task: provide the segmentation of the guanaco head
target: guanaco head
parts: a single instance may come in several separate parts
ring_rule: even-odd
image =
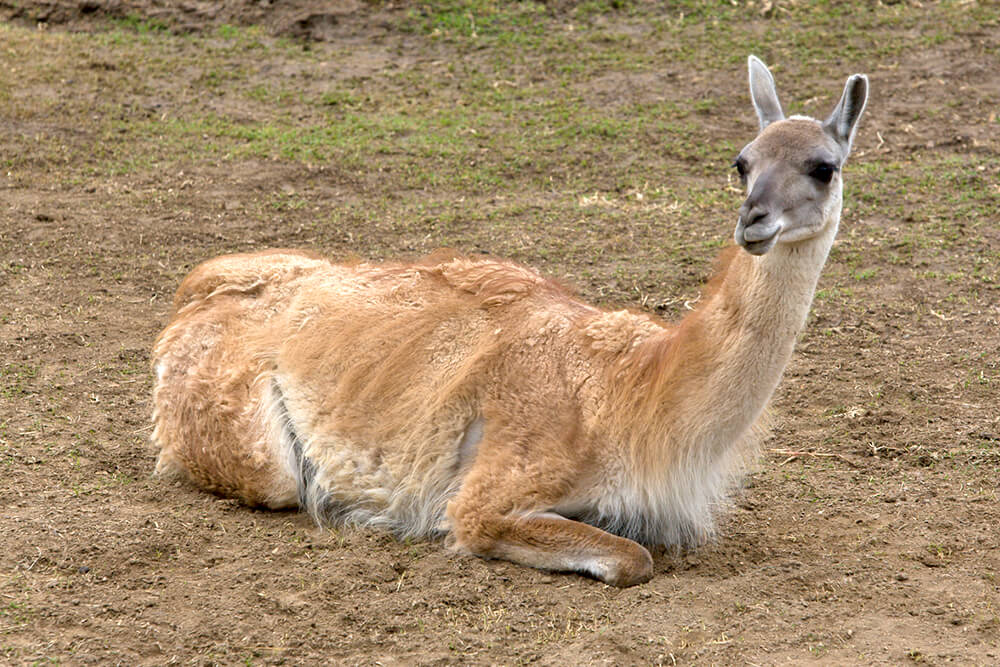
[[[829,117],[823,122],[804,116],[785,117],[777,95],[772,74],[761,60],[751,54],[748,61],[751,98],[760,122],[760,133],[736,158],[734,165],[749,194],[740,208],[734,240],[751,254],[762,255],[779,243],[797,243],[817,236],[838,224],[842,197],[841,169],[847,158],[868,96],[868,78],[862,74],[855,74],[847,80],[841,99]]]

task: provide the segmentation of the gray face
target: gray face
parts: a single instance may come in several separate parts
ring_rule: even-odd
[[[756,138],[741,151],[734,164],[748,190],[748,196],[740,208],[734,240],[751,254],[761,255],[769,251],[777,242],[794,243],[811,238],[820,233],[839,211],[842,188],[840,169],[846,157],[842,146],[831,136],[820,122],[809,118],[794,117],[768,124]]]
[[[786,119],[779,100],[771,72],[759,58],[752,55],[747,59],[751,99],[762,130],[757,138],[742,151],[734,164],[748,190],[748,196],[740,209],[734,240],[752,254],[762,255],[779,243],[796,243],[815,237],[825,229],[834,228],[839,217],[842,192],[841,169],[850,151],[859,120],[867,104],[868,78],[861,73],[848,78],[841,99],[825,122],[798,116]]]

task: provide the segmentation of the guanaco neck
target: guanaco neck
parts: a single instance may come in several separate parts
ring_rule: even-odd
[[[639,396],[626,418],[631,424],[619,423],[624,432],[629,429],[634,469],[653,474],[673,467],[679,458],[701,462],[720,458],[743,442],[764,411],[791,356],[797,337],[806,321],[820,274],[836,236],[840,212],[839,200],[832,206],[821,234],[793,245],[779,243],[765,255],[755,256],[733,247],[721,257],[721,268],[709,283],[702,305],[673,328],[668,328],[639,345],[622,364],[623,385]]]

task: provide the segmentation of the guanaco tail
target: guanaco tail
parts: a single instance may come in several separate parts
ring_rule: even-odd
[[[842,170],[867,101],[868,79],[858,73],[848,79],[840,101],[826,120],[784,115],[769,68],[751,55],[748,81],[761,132],[738,154],[735,165],[748,193],[739,210],[734,246],[724,252],[697,308],[673,326],[644,313],[605,310],[589,305],[529,268],[505,261],[440,252],[416,263],[336,264],[308,252],[285,250],[223,256],[198,265],[178,287],[171,321],[155,343],[154,442],[160,449],[156,472],[182,475],[208,491],[269,508],[302,507],[322,523],[352,522],[385,528],[401,536],[444,536],[459,551],[547,569],[583,573],[620,587],[650,580],[654,563],[645,545],[697,545],[713,533],[713,519],[757,451],[761,418],[793,351],[838,227],[842,203]]]

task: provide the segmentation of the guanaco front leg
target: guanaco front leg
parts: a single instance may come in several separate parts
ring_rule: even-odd
[[[647,582],[653,575],[653,563],[650,553],[636,542],[609,533],[593,526],[562,517],[547,510],[558,498],[564,480],[553,470],[519,466],[518,461],[479,460],[466,477],[458,494],[449,504],[447,511],[458,547],[482,557],[503,559],[543,569],[584,573],[614,586],[625,587]]]

